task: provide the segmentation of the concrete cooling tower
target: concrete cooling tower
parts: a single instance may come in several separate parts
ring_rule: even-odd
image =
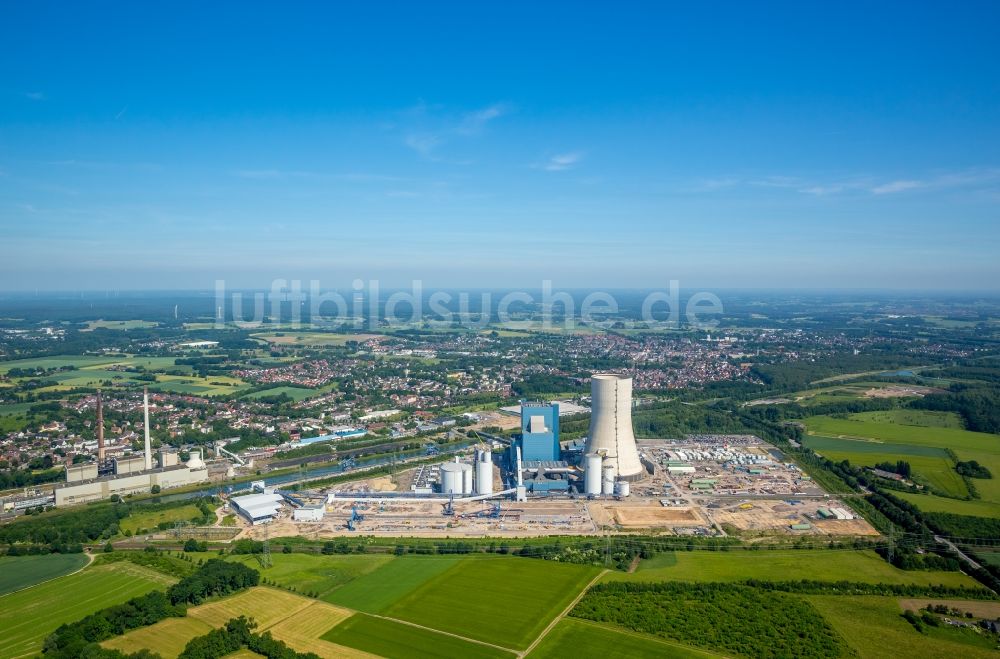
[[[585,453],[601,453],[605,458],[604,465],[610,464],[615,467],[617,477],[626,480],[637,480],[643,476],[643,468],[640,462],[633,432],[631,414],[632,400],[632,378],[615,374],[593,374],[592,379],[592,413]]]

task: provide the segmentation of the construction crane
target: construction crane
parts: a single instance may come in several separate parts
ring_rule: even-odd
[[[455,512],[453,503],[454,499],[454,493],[450,497],[448,502],[443,506],[443,510],[442,514],[446,516],[454,516]]]

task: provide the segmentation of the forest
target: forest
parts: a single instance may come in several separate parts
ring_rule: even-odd
[[[750,657],[839,657],[849,652],[841,638],[811,605],[799,598],[779,592],[769,592],[738,584],[710,583],[692,584],[677,582],[653,583],[632,583],[617,582],[595,585],[569,614],[574,617],[622,626],[633,631],[651,634],[693,645]]]

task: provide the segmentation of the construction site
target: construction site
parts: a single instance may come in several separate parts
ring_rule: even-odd
[[[631,430],[631,379],[618,375],[598,374],[593,377],[591,427],[585,442],[559,442],[559,403],[521,402],[521,433],[508,439],[492,436],[449,461],[423,465],[386,476],[364,478],[323,488],[284,491],[263,481],[253,483],[255,494],[234,497],[225,504],[238,514],[240,536],[256,538],[286,536],[321,538],[360,534],[420,537],[516,537],[648,532],[681,535],[877,535],[876,531],[841,501],[830,496],[776,449],[753,435],[697,435],[681,439],[635,440]]]

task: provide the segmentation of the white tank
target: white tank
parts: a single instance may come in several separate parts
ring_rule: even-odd
[[[624,480],[620,480],[616,482],[615,489],[618,496],[624,497],[628,497],[630,494],[630,483]]]
[[[614,466],[609,464],[606,462],[602,470],[603,474],[602,483],[602,493],[605,495],[614,495],[615,471]]]
[[[462,494],[473,494],[473,475],[474,471],[472,465],[463,463],[460,465],[462,468]]]
[[[484,495],[488,495],[493,493],[493,466],[490,452],[483,451],[476,464],[476,488],[477,494]]]
[[[584,492],[588,495],[599,495],[601,491],[602,457],[596,453],[592,453],[585,456],[584,483]]]
[[[641,476],[643,470],[638,454],[632,426],[631,414],[632,400],[632,378],[623,375],[598,373],[592,376],[592,412],[586,448],[587,453],[600,452],[613,461],[618,475],[623,478],[630,479]]]
[[[463,491],[463,486],[462,465],[452,462],[441,464],[440,472],[441,478],[441,492],[444,494],[450,494],[461,495]]]

